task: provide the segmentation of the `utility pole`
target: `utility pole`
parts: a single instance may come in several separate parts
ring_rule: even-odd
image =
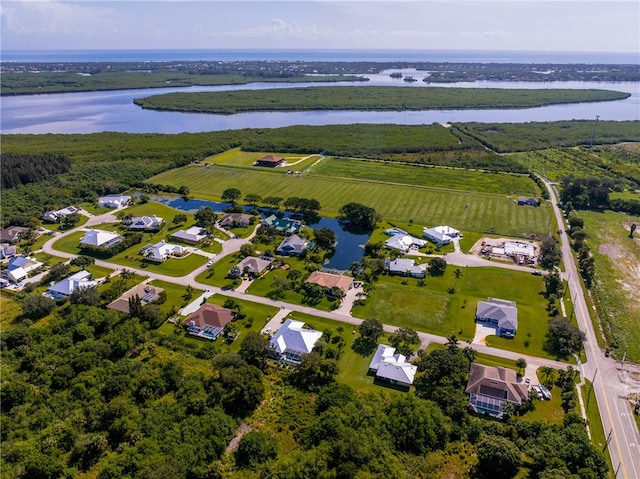
[[[605,444],[602,451],[604,453],[606,450],[608,446],[611,439],[611,434],[612,436],[613,429],[611,429],[608,434]]]
[[[593,378],[590,384],[587,399],[586,409],[588,412],[589,403],[591,394],[597,373],[597,369],[596,367]]]
[[[592,132],[592,133],[589,146],[590,150],[592,147],[596,130],[596,128],[599,117],[600,116],[596,115],[596,118]]]

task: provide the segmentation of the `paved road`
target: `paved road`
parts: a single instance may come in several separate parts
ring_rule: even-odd
[[[552,184],[541,177],[545,182],[553,207],[559,229],[563,231],[561,235],[561,248],[564,265],[566,269],[563,276],[568,282],[569,289],[575,310],[575,315],[579,326],[586,336],[585,349],[587,362],[581,366],[583,375],[592,381],[595,376],[593,387],[606,435],[610,434],[609,451],[614,469],[617,473],[617,478],[632,479],[640,479],[640,436],[627,399],[629,394],[637,391],[640,385],[631,379],[613,359],[604,357],[604,353],[598,346],[596,333],[593,326],[568,238],[562,213],[558,205],[555,189]],[[627,369],[633,366],[627,364]]]

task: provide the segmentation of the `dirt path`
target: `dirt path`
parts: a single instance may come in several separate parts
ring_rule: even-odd
[[[243,422],[241,423],[236,432],[236,434],[231,440],[227,446],[225,450],[225,454],[228,454],[236,450],[242,437],[253,429],[252,427]]]

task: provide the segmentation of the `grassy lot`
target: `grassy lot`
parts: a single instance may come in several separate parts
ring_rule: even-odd
[[[167,300],[160,307],[164,313],[169,313],[173,307],[180,308],[187,305],[201,295],[203,292],[202,290],[193,288],[192,292],[192,296],[190,299],[186,299],[187,287],[173,283],[158,280],[154,280],[149,283],[154,286],[163,288],[167,295]]]
[[[59,223],[53,223],[43,222],[42,227],[50,231],[63,232],[67,230],[61,228]],[[90,218],[82,214],[78,214],[78,222],[72,227],[79,227],[85,224]]]
[[[302,177],[284,176],[272,171],[212,166],[205,168],[191,165],[163,173],[148,180],[153,183],[188,186],[192,195],[219,202],[223,190],[234,187],[240,189],[243,194],[253,193],[265,196],[316,198],[322,204],[322,214],[335,215],[344,204],[355,201],[374,208],[387,220],[408,222],[412,219],[417,224],[429,225],[448,224],[465,231],[492,231],[497,234],[526,237],[532,233],[548,234],[551,217],[551,208],[546,202],[539,208],[525,208],[517,205],[512,197],[505,195],[456,190],[446,190],[417,185],[403,185],[343,178],[334,178],[306,175]]]
[[[411,328],[444,336],[456,334],[461,341],[472,340],[475,332],[475,313],[477,301],[486,301],[489,296],[517,301],[519,325],[515,339],[490,337],[488,345],[526,354],[551,358],[542,348],[547,328],[548,319],[545,309],[546,302],[540,293],[543,289],[543,278],[518,271],[492,268],[463,268],[463,276],[456,282],[453,266],[448,266],[443,277],[427,277],[425,286],[419,287],[416,279],[397,276],[382,276],[363,306],[355,306],[352,310],[353,316],[365,319],[374,317],[384,323]],[[448,289],[456,284],[456,294],[449,294]]]
[[[15,318],[21,314],[22,310],[19,303],[15,299],[14,294],[6,291],[0,291],[0,310],[3,314],[0,314],[0,326],[4,330],[12,324]]]
[[[45,253],[37,253],[31,256],[35,257],[39,262],[42,262],[46,267],[50,267],[55,264],[62,263],[68,261],[69,259]]]
[[[220,165],[243,167],[252,167],[254,162],[261,157],[272,153],[266,152],[261,152],[245,151],[239,148],[234,148],[219,154],[211,156],[200,162],[211,162]],[[287,153],[286,155],[275,155],[285,157],[285,161],[289,164],[298,163],[290,169],[300,170],[316,161],[321,156],[312,154],[311,158],[300,163],[297,162],[309,155]],[[285,174],[288,168],[278,168],[273,170]]]
[[[640,218],[609,211],[603,213],[586,211],[579,211],[579,215],[584,221],[585,225],[584,229],[588,235],[587,240],[596,263],[596,282],[591,294],[598,307],[598,315],[605,331],[614,347],[613,353],[620,358],[626,350],[628,360],[640,361],[640,330],[637,325],[637,320],[640,316],[640,297],[637,293],[638,289],[638,276],[640,269],[640,234],[636,233],[635,239],[629,238],[628,224],[632,222],[640,225]]]
[[[585,407],[586,408],[588,424],[590,429],[592,442],[595,447],[601,450],[603,449],[606,442],[606,434],[603,427],[594,392],[590,392],[591,382],[585,378],[585,384],[581,389],[582,396]],[[613,471],[611,460],[607,449],[605,453],[605,458],[609,465],[611,471]]]
[[[410,165],[377,161],[366,161],[354,159],[334,158],[329,157],[315,164],[309,173],[313,176],[330,177],[387,183],[428,186],[436,188],[483,192],[509,195],[540,196],[540,191],[537,185],[527,176],[502,173],[487,173],[476,171],[426,166],[414,164]]]

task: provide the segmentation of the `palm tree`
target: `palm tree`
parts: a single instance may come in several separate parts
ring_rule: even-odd
[[[541,377],[542,375],[544,385],[548,387],[553,385],[555,381],[556,375],[556,371],[554,368],[547,366],[541,366],[540,369]]]
[[[520,357],[515,362],[516,367],[518,367],[520,375],[521,376],[523,376],[523,373],[527,366],[527,363],[525,359],[526,358]]]
[[[447,338],[447,344],[446,342],[447,350],[452,353],[457,353],[458,349],[458,340],[457,335],[453,334]]]

